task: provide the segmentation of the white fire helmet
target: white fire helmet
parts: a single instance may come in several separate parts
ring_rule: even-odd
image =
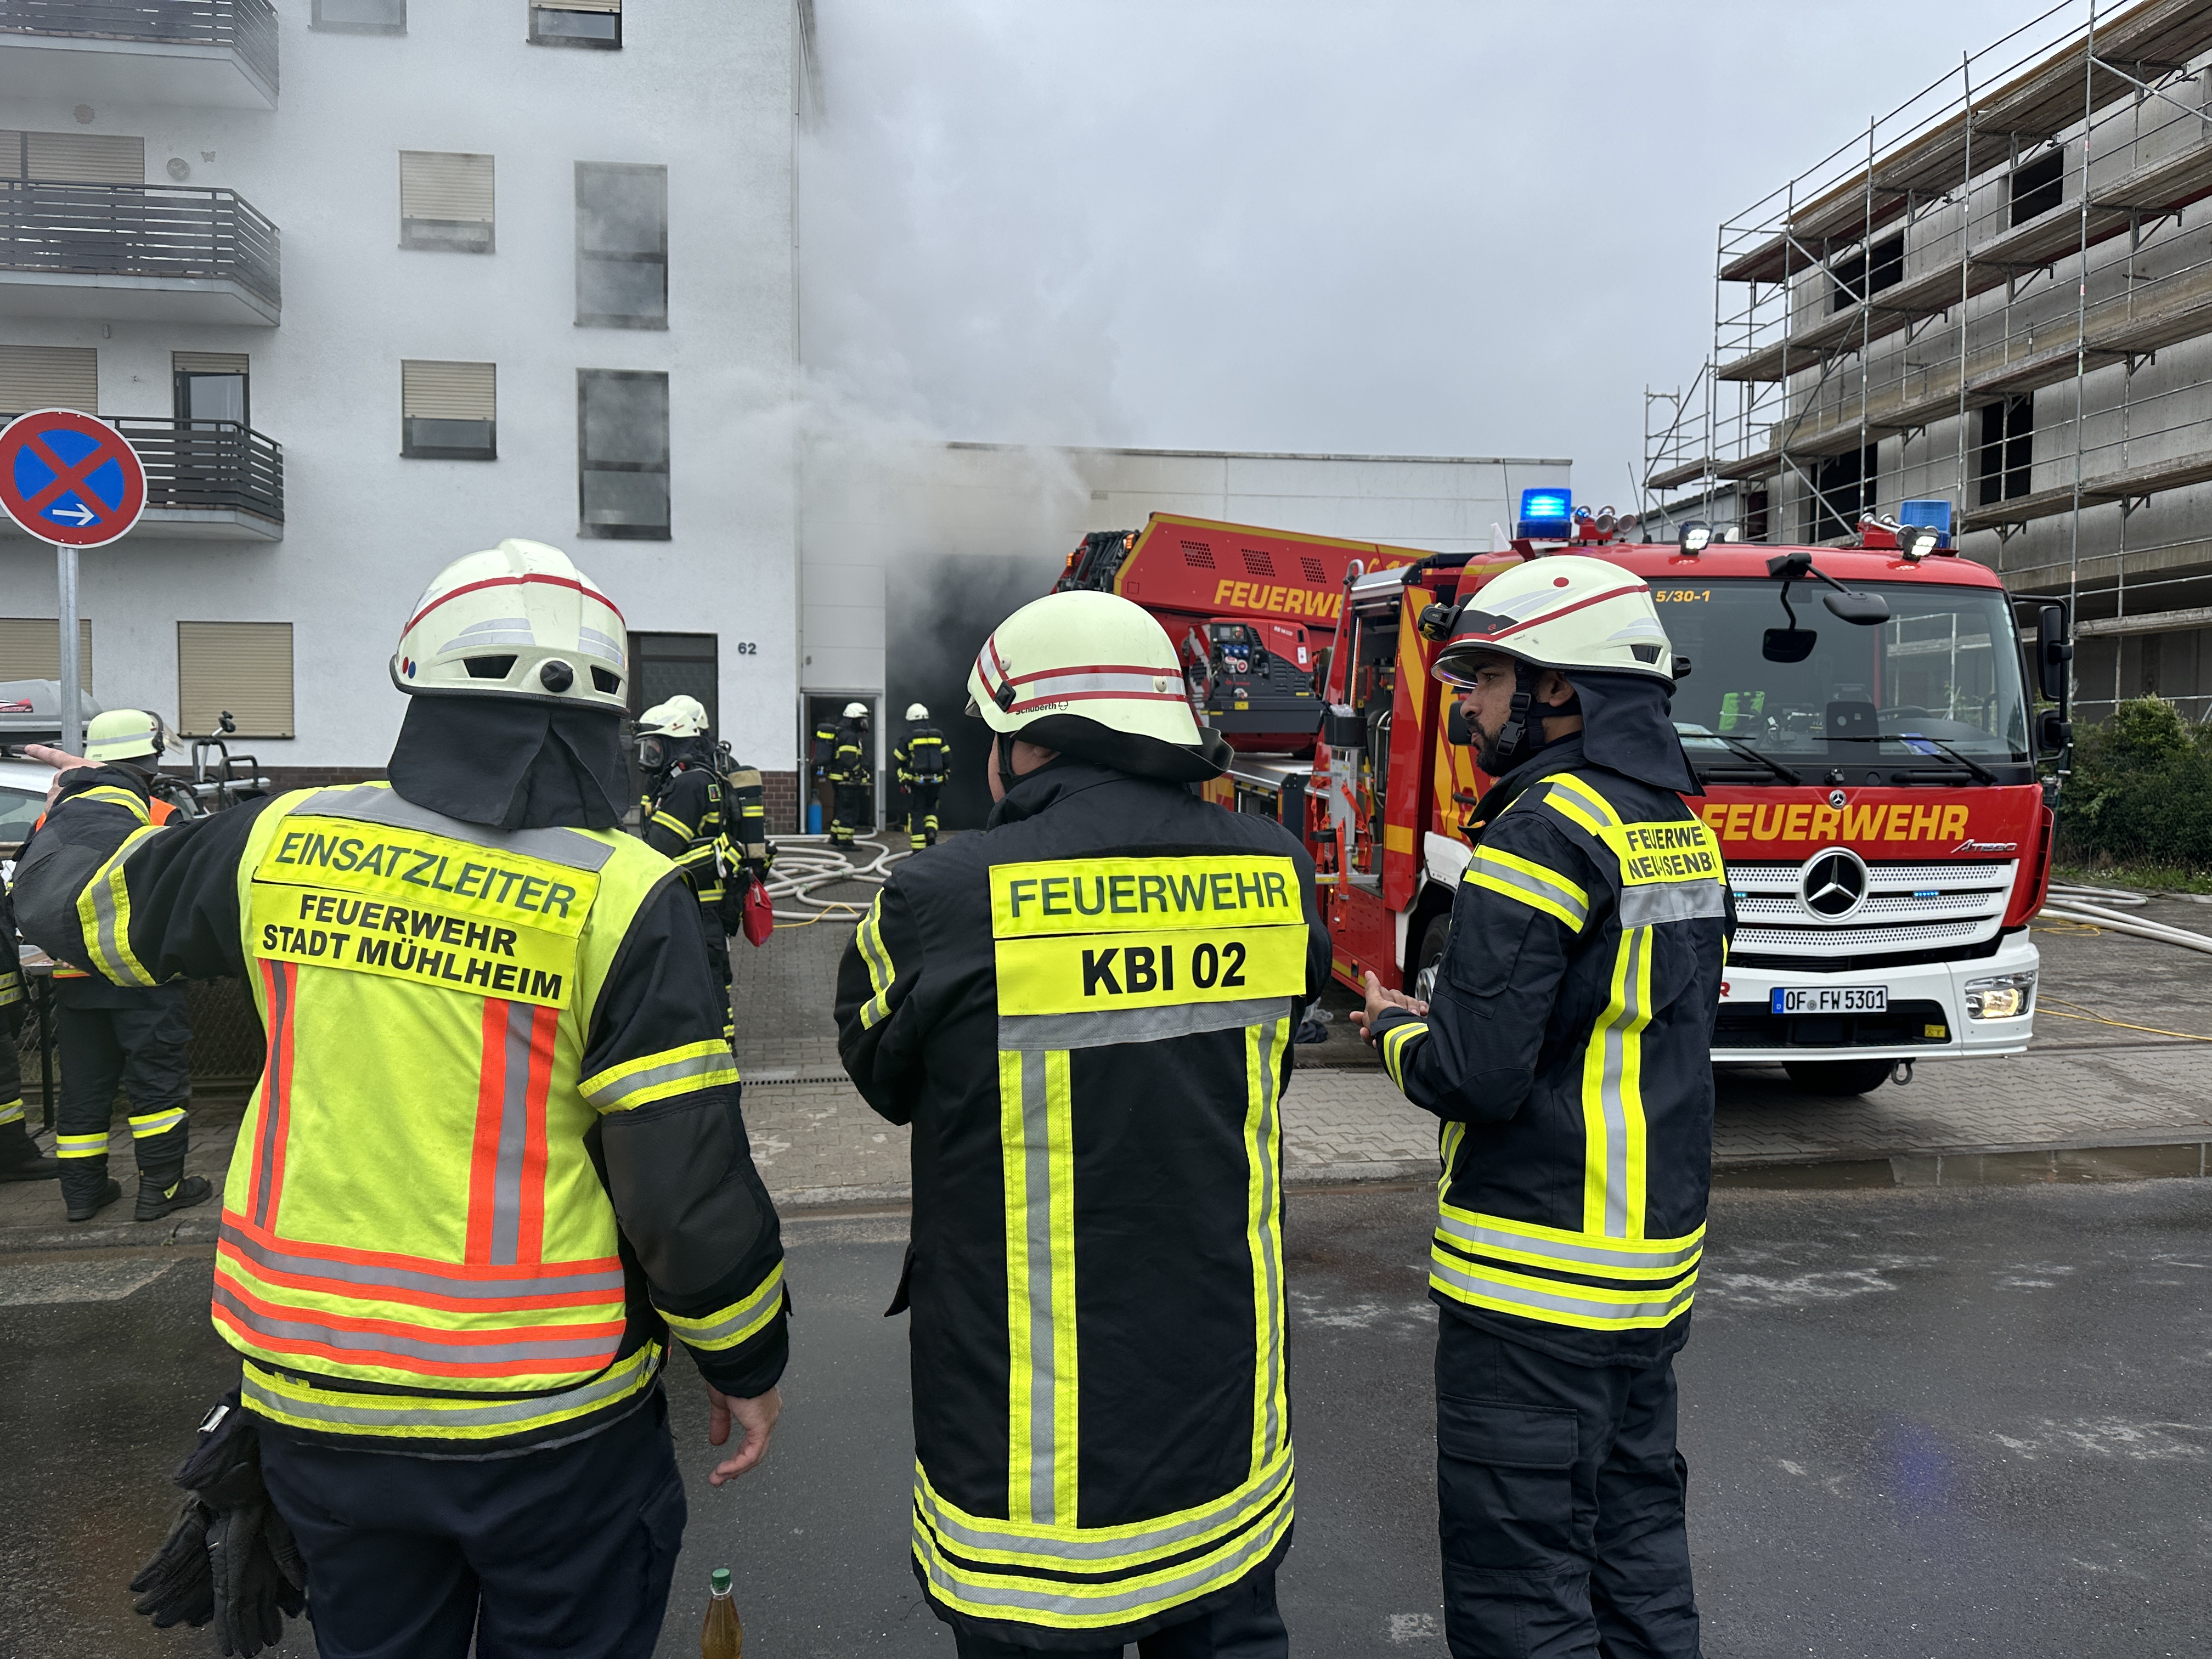
[[[1472,684],[1472,665],[1485,656],[1501,655],[1573,676],[1577,670],[1638,674],[1673,684],[1673,651],[1644,579],[1610,562],[1584,556],[1559,555],[1533,559],[1504,573],[1474,592],[1462,608],[1431,670],[1437,678],[1451,684]]]
[[[1018,733],[1042,746],[1074,752],[1150,775],[1194,780],[1219,774],[1224,745],[1200,731],[1174,647],[1160,623],[1139,605],[1116,594],[1073,589],[1047,595],[1018,609],[988,635],[969,678],[969,714],[980,716],[995,733]]]
[[[866,703],[856,701],[848,703],[843,709],[842,717],[848,720],[866,720],[869,712]]]
[[[656,735],[680,738],[703,735],[708,730],[707,713],[702,704],[687,694],[680,694],[644,711],[636,727],[639,735]]]
[[[396,687],[407,693],[471,694],[624,709],[626,624],[611,599],[556,547],[512,538],[490,549],[455,560],[431,580],[404,628],[389,669]]]
[[[917,720],[927,720],[929,717],[929,712],[927,706],[918,702],[909,705],[906,709],[903,718],[909,721]]]
[[[153,760],[171,746],[168,732],[159,716],[134,708],[106,711],[94,717],[86,728],[83,758],[99,764],[124,760]]]

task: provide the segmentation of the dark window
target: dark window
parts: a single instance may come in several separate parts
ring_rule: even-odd
[[[665,540],[670,537],[668,376],[664,373],[580,369],[578,383],[580,532],[586,538]]]
[[[2058,206],[2063,202],[2065,157],[2063,150],[2057,150],[2015,168],[2009,176],[2009,226],[2016,227]]]
[[[1768,539],[1770,530],[1770,495],[1766,490],[1758,490],[1747,493],[1744,521],[1744,538],[1747,542],[1764,543]]]
[[[696,698],[707,710],[710,738],[719,732],[718,705],[718,635],[714,634],[631,633],[627,636],[630,666],[629,694],[630,714],[635,719],[650,708],[683,693]]]
[[[402,362],[403,421],[403,455],[412,458],[489,460],[496,459],[495,364],[409,360]]]
[[[174,416],[180,423],[233,422],[240,427],[250,426],[249,373],[246,354],[188,353],[173,352],[173,385]]]
[[[1831,313],[1845,310],[1875,294],[1901,283],[1904,274],[1904,236],[1901,232],[1849,258],[1837,262],[1830,269],[1834,286],[1831,301]]]
[[[621,0],[533,0],[529,8],[529,41],[535,44],[608,50],[619,49],[623,44]]]
[[[576,322],[579,325],[654,329],[667,328],[666,169],[660,166],[579,162],[575,169],[576,226]]]
[[[1871,444],[1863,448],[1820,461],[1815,474],[1816,495],[1808,499],[1806,540],[1811,544],[1856,532],[1861,515],[1874,507],[1879,446]]]
[[[1982,506],[2027,495],[2031,489],[2033,454],[2033,400],[2032,395],[2008,398],[1980,410],[1980,429],[1975,470]]]
[[[319,30],[396,35],[406,33],[406,0],[313,0],[311,27]]]

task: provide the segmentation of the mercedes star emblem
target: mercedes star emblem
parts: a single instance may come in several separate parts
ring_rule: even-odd
[[[1803,866],[1799,883],[1800,894],[1808,908],[1825,921],[1838,921],[1850,915],[1864,902],[1868,892],[1869,875],[1863,860],[1848,849],[1834,848],[1817,855]]]
[[[1846,805],[1846,794],[1841,788],[1832,789],[1828,796],[1828,803],[1832,808],[1841,809]]]

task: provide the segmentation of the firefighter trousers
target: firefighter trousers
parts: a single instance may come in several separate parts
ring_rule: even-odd
[[[939,827],[938,803],[942,784],[939,781],[916,781],[906,784],[908,804],[908,829],[912,849],[917,850],[936,842]]]
[[[1285,1659],[1289,1652],[1288,1634],[1277,1607],[1274,1571],[1271,1568],[1249,1577],[1206,1613],[1153,1631],[1136,1643],[1138,1659]],[[1043,1650],[1018,1645],[956,1626],[956,1659],[1036,1659]],[[1121,1659],[1125,1648],[1051,1649],[1048,1659]]]
[[[728,936],[718,914],[702,910],[702,920],[713,975],[720,988],[724,1042],[734,1044],[734,1024],[732,996],[732,965]]]
[[[866,781],[846,781],[834,780],[834,810],[830,829],[832,843],[848,845],[852,843],[867,819],[871,790]]]
[[[262,1474],[276,1506],[293,1528],[308,1571],[315,1643],[321,1659],[513,1659],[586,1655],[612,1659],[649,1659],[659,1633],[688,1510],[670,1437],[665,1394],[657,1386],[640,1409],[579,1443],[483,1461],[425,1458],[395,1452],[342,1451],[263,1429]]]
[[[60,1076],[56,1124],[57,1146],[65,1182],[105,1182],[111,1114],[118,1090],[126,1097],[137,1170],[162,1186],[181,1171],[187,1150],[191,1031],[183,985],[129,990],[80,977],[58,977],[54,984]]]
[[[1698,1659],[1701,1649],[1685,1525],[1686,1464],[1676,1447],[1676,1387],[1671,1357],[1645,1369],[1581,1366],[1509,1340],[1442,1310],[1437,1352],[1438,1494],[1448,1645],[1455,1659]]]

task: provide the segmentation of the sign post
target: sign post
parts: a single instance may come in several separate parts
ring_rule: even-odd
[[[146,504],[146,478],[137,453],[119,433],[94,417],[71,410],[49,409],[21,415],[0,431],[0,507],[26,532],[54,545],[57,555],[59,745],[70,754],[81,753],[82,736],[78,616],[78,550],[117,541],[136,525]]]

